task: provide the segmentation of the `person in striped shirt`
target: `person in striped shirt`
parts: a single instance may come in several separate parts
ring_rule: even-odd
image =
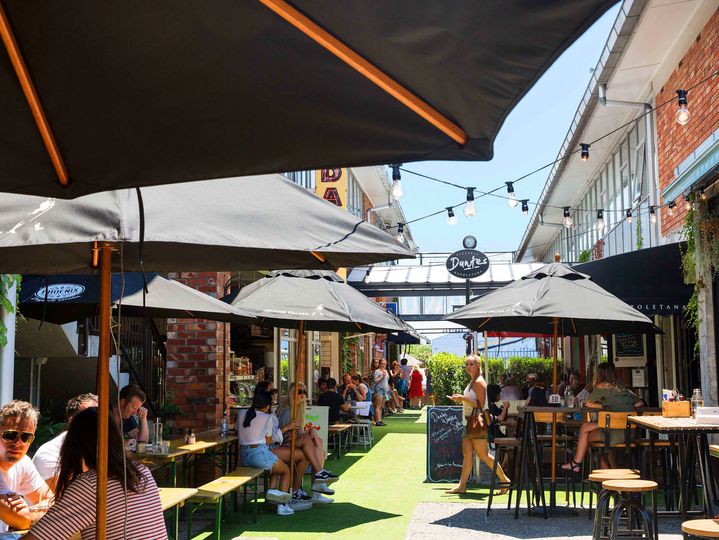
[[[55,502],[41,519],[33,525],[25,540],[67,540],[80,532],[83,540],[95,540],[96,508],[96,486],[97,408],[90,407],[77,414],[70,425],[61,450],[60,463]],[[107,540],[164,540],[168,538],[165,526],[158,488],[148,469],[140,463],[124,455],[124,446],[119,427],[111,420],[109,433],[108,470]]]

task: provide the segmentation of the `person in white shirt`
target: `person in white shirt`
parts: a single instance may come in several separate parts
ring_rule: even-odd
[[[38,472],[50,489],[54,492],[57,484],[57,475],[59,471],[60,455],[61,448],[68,431],[64,431],[50,441],[40,446],[33,458],[32,462]],[[85,393],[74,397],[69,400],[66,407],[66,414],[68,427],[74,417],[81,411],[89,407],[98,407],[98,397],[90,393]]]
[[[249,409],[243,409],[238,413],[237,424],[242,466],[252,467],[269,471],[271,475],[271,486],[276,486],[279,482],[279,490],[273,487],[266,492],[266,499],[278,504],[277,511],[278,515],[292,515],[295,511],[286,504],[292,499],[289,491],[291,482],[289,466],[271,451],[268,445],[273,439],[273,418],[270,412],[272,401],[271,395],[266,392],[255,392],[252,405]]]
[[[31,516],[29,505],[36,505],[49,499],[53,495],[26,454],[34,438],[39,416],[38,411],[30,403],[18,400],[14,400],[0,408],[0,533],[5,532],[10,528],[25,529],[31,525]]]

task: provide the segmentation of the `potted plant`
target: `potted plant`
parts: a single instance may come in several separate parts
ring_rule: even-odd
[[[175,421],[177,417],[184,416],[184,414],[181,408],[173,402],[175,397],[174,392],[167,392],[165,400],[157,409],[157,416],[161,418],[164,424],[163,433],[171,437],[175,432]]]

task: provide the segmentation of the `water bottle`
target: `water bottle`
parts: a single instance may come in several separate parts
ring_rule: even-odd
[[[564,406],[568,408],[569,408],[573,407],[574,403],[574,396],[570,387],[568,385],[565,389],[564,396]]]
[[[696,418],[697,407],[704,407],[704,402],[703,397],[700,389],[694,389],[693,394],[691,400],[691,411],[692,417]]]
[[[223,414],[223,417],[221,422],[220,435],[222,437],[226,436],[228,432],[228,421],[227,414],[226,410]]]
[[[153,428],[154,433],[153,434],[153,447],[156,452],[161,452],[161,447],[163,439],[163,424],[160,417],[158,417],[155,422]]]

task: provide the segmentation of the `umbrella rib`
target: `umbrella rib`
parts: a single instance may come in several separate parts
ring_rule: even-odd
[[[68,187],[70,183],[69,176],[48,121],[25,63],[16,41],[2,4],[0,2],[0,34],[30,109],[35,122],[62,187]]]
[[[349,47],[298,10],[290,5],[284,0],[258,0],[266,7],[274,12],[359,73],[396,99],[436,128],[461,145],[467,144],[468,136],[464,130],[418,96],[413,93]]]

